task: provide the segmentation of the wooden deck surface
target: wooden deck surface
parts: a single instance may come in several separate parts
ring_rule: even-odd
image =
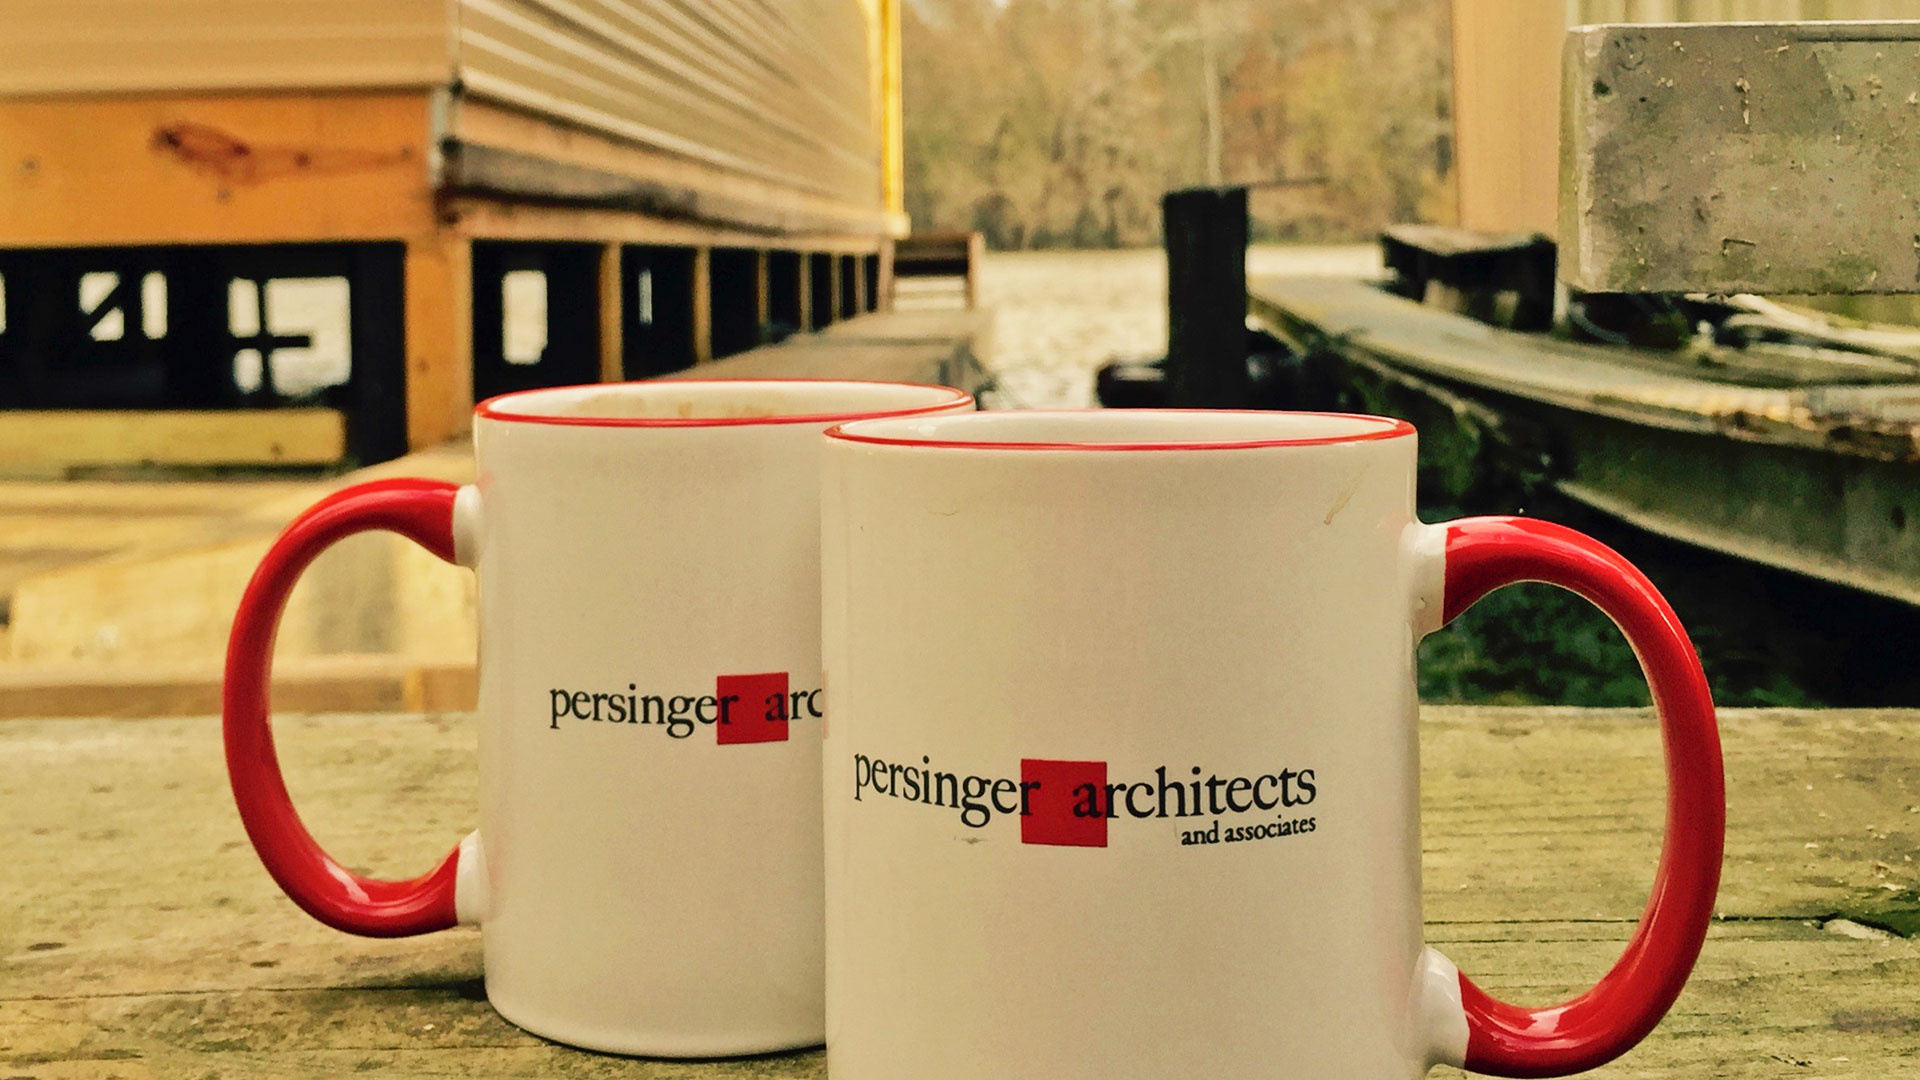
[[[462,438],[366,469],[331,475],[258,473],[222,481],[165,479],[0,482],[0,660],[45,670],[23,675],[0,668],[0,714],[21,712],[5,703],[20,686],[37,690],[74,684],[74,665],[133,666],[147,680],[171,666],[184,680],[205,686],[219,669],[232,610],[259,556],[288,520],[325,495],[356,482],[395,476],[421,476],[463,483],[473,480],[472,446]],[[473,651],[467,579],[390,538],[355,538],[320,560],[296,601],[281,642],[283,656],[399,653],[436,662],[470,661]],[[880,312],[843,320],[828,329],[675,373],[677,378],[824,378],[930,382],[977,389],[986,381],[992,345],[991,311]],[[67,715],[93,708],[82,700],[56,710]],[[388,564],[430,569],[397,575]],[[107,683],[125,683],[109,671]]]
[[[1372,284],[1352,279],[1264,276],[1249,280],[1250,313],[1291,337],[1344,342],[1418,376],[1664,428],[1906,460],[1911,459],[1920,422],[1920,375],[1863,374],[1863,366],[1831,361],[1752,378],[1752,363],[1730,349],[1713,354],[1709,364],[1696,357],[1582,343],[1547,335],[1517,333],[1396,296]]]
[[[349,938],[310,921],[273,887],[248,846],[227,795],[216,719],[30,720],[0,722],[0,1077],[14,1078],[525,1077],[717,1080],[824,1077],[820,1053],[698,1064],[633,1061],[565,1049],[521,1032],[497,1017],[484,1002],[477,934],[466,929],[397,942]],[[1728,859],[1717,921],[1693,981],[1665,1023],[1644,1045],[1595,1077],[1920,1078],[1920,944],[1874,927],[1913,928],[1920,905],[1920,712],[1731,712],[1722,717],[1730,791]],[[1659,739],[1647,715],[1629,711],[1430,708],[1423,722],[1428,935],[1486,987],[1531,1004],[1556,1000],[1602,973],[1629,934],[1651,877],[1661,816]],[[411,877],[436,859],[475,822],[473,730],[468,716],[283,717],[278,727],[290,785],[319,838],[363,870]]]

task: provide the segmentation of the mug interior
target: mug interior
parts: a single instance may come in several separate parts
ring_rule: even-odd
[[[1129,410],[1023,411],[954,414],[866,420],[841,424],[827,432],[828,437],[855,442],[948,449],[1111,450],[1215,449],[1318,445],[1400,437],[1415,434],[1411,425],[1402,420],[1354,414],[1213,410]]]
[[[830,423],[865,418],[903,416],[930,410],[960,407],[972,401],[971,395],[953,388],[923,384],[818,380],[675,380],[571,386],[515,392],[487,400],[476,407],[476,415],[489,420],[608,426],[695,426],[752,423]]]

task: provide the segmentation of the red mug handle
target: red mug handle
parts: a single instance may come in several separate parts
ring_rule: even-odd
[[[359,876],[330,856],[310,835],[292,804],[279,768],[269,721],[270,674],[275,637],[288,596],[302,571],[326,548],[349,535],[376,529],[402,534],[448,562],[455,562],[455,484],[431,480],[399,479],[360,484],[331,495],[296,518],[273,543],[243,594],[230,635],[223,690],[223,731],[228,772],[238,809],[250,841],[276,883],[307,913],[336,929],[373,937],[407,936],[447,928],[460,921],[456,892],[465,844],[451,852],[432,872],[408,881],[386,881]]]
[[[1619,626],[1634,649],[1650,685],[1663,736],[1668,783],[1665,837],[1653,889],[1635,933],[1616,965],[1590,990],[1565,1004],[1541,1009],[1522,1008],[1494,999],[1461,974],[1459,988],[1468,1026],[1465,1069],[1508,1078],[1559,1076],[1598,1067],[1632,1048],[1653,1029],[1677,998],[1701,949],[1714,909],[1724,844],[1725,802],[1721,749],[1710,691],[1694,649],[1671,607],[1642,573],[1609,548],[1573,530],[1539,520],[1505,517],[1463,519],[1446,526],[1443,622],[1448,622],[1493,590],[1520,581],[1540,581],[1569,589],[1595,604]]]

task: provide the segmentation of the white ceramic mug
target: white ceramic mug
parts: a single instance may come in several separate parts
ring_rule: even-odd
[[[1647,580],[1607,548],[1563,527],[1502,517],[1425,526],[1414,519],[1415,433],[1406,423],[1371,417],[1272,413],[1115,411],[1102,413],[991,413],[854,422],[829,431],[823,473],[823,649],[834,709],[825,742],[829,1065],[834,1080],[1115,1080],[1141,1078],[1409,1080],[1441,1062],[1502,1075],[1548,1076],[1590,1068],[1630,1048],[1661,1018],[1690,972],[1712,912],[1723,836],[1724,800],[1717,730],[1709,691],[1683,629]],[[1523,1009],[1491,999],[1422,941],[1415,644],[1494,587],[1520,580],[1544,580],[1581,592],[1619,622],[1647,668],[1665,734],[1670,778],[1667,840],[1651,902],[1625,957],[1593,991],[1557,1009]]]
[[[287,527],[247,589],[231,634],[223,719],[230,776],[247,833],[277,883],[315,918],[349,932],[394,937],[475,921],[482,926],[487,995],[501,1015],[536,1034],[595,1050],[659,1056],[737,1055],[819,1044],[823,1034],[819,741],[818,470],[822,429],[843,419],[972,408],[970,395],[944,387],[828,381],[674,381],[537,390],[497,397],[475,410],[476,486],[407,479],[358,485],[324,500]],[[396,531],[479,574],[480,826],[433,872],[407,883],[366,880],[327,856],[291,807],[275,758],[266,704],[273,635],[288,593],[303,568],[329,543],[370,528]]]

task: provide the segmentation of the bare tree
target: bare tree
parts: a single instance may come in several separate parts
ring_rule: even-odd
[[[1269,233],[1302,236],[1358,235],[1392,220],[1437,215],[1444,203],[1447,125],[1446,13],[1441,0],[910,0],[905,27],[908,207],[921,228],[981,228],[998,247],[1152,243],[1157,237],[1159,196],[1165,189],[1197,183],[1242,183],[1309,174],[1326,176],[1324,188],[1262,205]]]

